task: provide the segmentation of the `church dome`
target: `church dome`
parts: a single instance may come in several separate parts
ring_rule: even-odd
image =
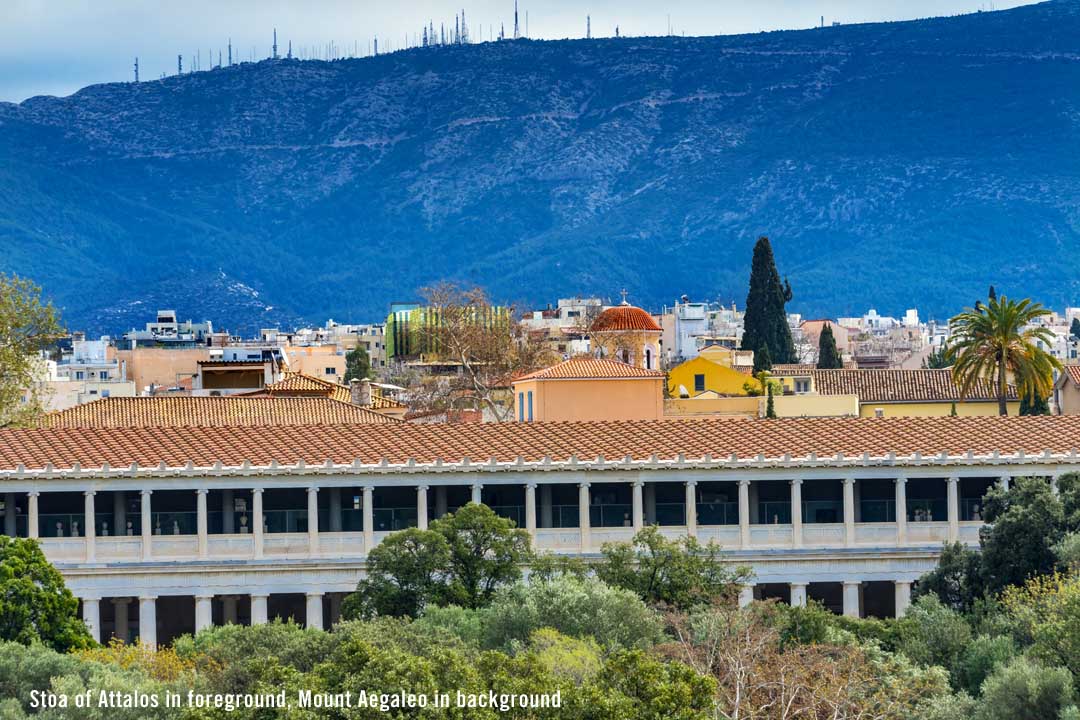
[[[591,332],[606,332],[647,331],[662,332],[661,328],[649,313],[640,308],[625,303],[603,311],[595,320],[591,328]]]

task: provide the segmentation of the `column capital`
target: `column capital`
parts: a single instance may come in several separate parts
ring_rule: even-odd
[[[325,592],[319,591],[313,591],[307,592],[305,594],[307,598],[321,598],[325,596]]]
[[[861,586],[862,582],[861,580],[843,580],[841,585],[848,586]]]
[[[87,497],[91,497],[95,496],[97,491],[92,489],[90,490],[86,490],[82,493]]]
[[[685,485],[690,486],[696,486],[699,482],[695,479],[691,479],[686,481],[685,480]]]
[[[151,489],[141,489],[139,494],[145,497],[149,496],[153,494],[153,490]]]
[[[197,600],[205,601],[206,600],[212,600],[216,596],[213,594],[207,594],[203,593],[201,594],[197,594],[193,597]]]
[[[252,592],[248,593],[250,598],[262,598],[264,599],[269,597],[270,593],[266,592],[260,592]]]
[[[799,485],[803,484],[804,480],[801,478],[794,478],[789,481],[789,482],[792,486]]]
[[[319,492],[319,487],[315,486],[311,486],[306,488],[306,491],[310,494],[315,494]]]
[[[795,588],[806,589],[809,583],[805,581],[793,581],[789,583],[790,588],[795,589]]]
[[[525,487],[535,490],[538,486],[539,484],[536,480],[531,480],[525,483]]]
[[[587,481],[586,481],[578,483],[578,487],[581,489],[586,489],[590,487],[591,483]]]
[[[951,484],[958,484],[960,480],[960,477],[955,475],[954,475],[947,477],[947,481]]]
[[[636,479],[632,481],[632,486],[637,487],[644,487],[646,481],[638,479]]]
[[[251,491],[253,495],[257,494],[259,495],[263,494],[265,488],[261,487],[252,487]]]
[[[140,594],[138,598],[140,602],[156,601],[158,599],[158,595]]]
[[[899,476],[894,479],[894,483],[897,484],[905,484],[908,482],[908,478],[905,476]]]
[[[853,485],[856,481],[856,477],[854,476],[850,476],[850,475],[843,478],[843,482],[848,485]]]
[[[373,492],[374,488],[376,487],[372,484],[364,484],[361,489],[365,492]]]
[[[738,484],[741,486],[748,486],[751,484],[751,480],[748,478],[742,478],[738,480]]]
[[[79,598],[84,602],[99,602],[104,598],[100,595],[80,595]]]
[[[469,486],[473,489],[481,489],[484,487],[482,483],[478,482],[474,482]]]
[[[40,496],[40,491],[35,490],[27,492],[29,493],[26,494],[30,497],[36,498]]]
[[[420,492],[425,492],[430,489],[430,485],[422,484],[424,485],[420,485],[416,486],[417,491]]]
[[[209,489],[204,487],[201,487],[196,489],[196,493],[199,495],[206,495],[209,493]]]

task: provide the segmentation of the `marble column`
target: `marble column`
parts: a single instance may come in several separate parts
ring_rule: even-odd
[[[843,613],[845,616],[857,618],[861,616],[860,609],[860,595],[861,583],[858,581],[845,581],[842,583],[843,589]]]
[[[96,491],[90,490],[84,492],[84,536],[85,554],[86,562],[91,563],[95,562],[96,558],[96,530],[95,497]]]
[[[4,533],[9,537],[16,537],[17,532],[16,513],[16,494],[11,492],[7,492],[4,497],[5,508],[4,525]]]
[[[540,486],[540,527],[547,528],[552,528],[554,523],[553,500],[553,490],[551,484],[545,484]]]
[[[476,483],[471,486],[471,502],[475,504],[482,504],[482,484]]]
[[[417,487],[417,526],[420,530],[424,530],[428,529],[428,486],[422,485]]]
[[[374,517],[373,513],[374,507],[374,487],[369,485],[363,487],[362,508],[363,506],[363,533],[365,554],[369,553],[374,546]]]
[[[643,493],[644,483],[639,480],[632,482],[632,526],[635,533],[641,530],[644,524],[644,516]]]
[[[1004,475],[999,478],[999,484],[1002,490],[1007,492],[1010,488],[1011,480],[1011,476],[1008,475]]]
[[[308,546],[310,555],[318,555],[320,538],[319,539],[318,496],[319,488],[310,486],[307,490],[307,524]]]
[[[697,537],[697,507],[696,480],[690,480],[685,483],[685,515],[687,532],[690,537]]]
[[[263,505],[264,488],[252,488],[252,519],[253,551],[254,558],[258,559],[263,557],[264,547],[264,530]]]
[[[957,542],[959,535],[959,477],[953,476],[948,478],[948,538],[950,542]]]
[[[656,513],[656,483],[647,483],[643,485],[644,493],[644,519],[646,524],[653,525],[657,524]]]
[[[208,512],[207,503],[208,489],[204,488],[196,489],[197,499],[197,526],[198,548],[198,557],[205,560],[208,556]]]
[[[83,620],[91,636],[95,642],[101,642],[100,598],[82,598],[82,614]]]
[[[156,596],[141,596],[139,599],[139,642],[155,650],[157,646],[156,607]]]
[[[268,594],[250,594],[250,601],[251,608],[250,615],[252,625],[259,625],[268,623]]]
[[[126,536],[127,522],[126,513],[127,509],[126,500],[126,493],[123,491],[112,491],[113,509],[113,529],[112,534],[115,536]]]
[[[440,518],[444,516],[448,513],[448,507],[447,486],[443,485],[439,485],[435,487],[435,517]]]
[[[805,607],[807,603],[807,583],[790,583],[790,604],[794,607]]]
[[[750,510],[749,493],[750,479],[742,479],[738,481],[738,516],[740,532],[740,547],[745,549],[750,547],[751,543],[750,522]]]
[[[896,617],[903,617],[906,613],[910,605],[911,599],[911,595],[912,583],[907,581],[897,581],[894,583],[895,603],[895,613]]]
[[[536,503],[536,498],[537,482],[530,482],[525,485],[525,521],[526,529],[531,537],[535,537],[537,526]]]
[[[197,633],[212,626],[212,595],[195,595],[195,632]]]
[[[845,545],[851,548],[855,543],[855,508],[854,495],[855,477],[848,477],[843,480],[844,505]]]
[[[802,478],[796,478],[790,481],[790,494],[791,510],[792,532],[792,546],[800,549],[803,545],[803,527],[802,494],[801,490],[803,482]]]
[[[141,530],[142,560],[147,561],[152,558],[152,530],[151,507],[151,496],[153,491],[144,489],[140,491],[141,505]],[[142,616],[142,608],[140,603],[140,619]]]
[[[906,487],[907,479],[904,477],[898,477],[895,481],[895,520],[897,528],[897,541],[900,545],[907,543],[907,516]]]
[[[590,484],[586,482],[579,485],[579,517],[580,539],[580,550],[583,554],[591,551],[590,503]]]
[[[323,629],[323,593],[315,592],[310,592],[306,594],[306,628]]]
[[[39,526],[39,492],[33,491],[28,493],[28,538],[39,538],[40,527]]]

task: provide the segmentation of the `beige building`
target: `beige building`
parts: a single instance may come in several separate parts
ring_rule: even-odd
[[[515,416],[519,422],[618,420],[660,420],[663,416],[663,392],[664,374],[605,358],[578,357],[518,378],[510,384],[515,403]]]
[[[197,376],[199,362],[210,360],[210,349],[206,346],[187,348],[152,347],[136,347],[116,352],[117,359],[126,366],[129,380],[133,381],[137,394],[144,394],[152,387],[175,387],[183,385],[183,381]]]
[[[1068,415],[1080,414],[1080,365],[1066,365],[1054,384],[1054,399],[1058,414]]]
[[[346,350],[336,344],[326,344],[322,345],[300,346],[287,345],[283,349],[289,371],[324,380],[334,383],[339,383],[343,381],[346,369]]]

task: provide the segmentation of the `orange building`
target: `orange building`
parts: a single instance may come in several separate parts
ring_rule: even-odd
[[[521,377],[511,383],[518,422],[618,420],[660,420],[663,415],[663,373],[604,358],[578,357]]]

